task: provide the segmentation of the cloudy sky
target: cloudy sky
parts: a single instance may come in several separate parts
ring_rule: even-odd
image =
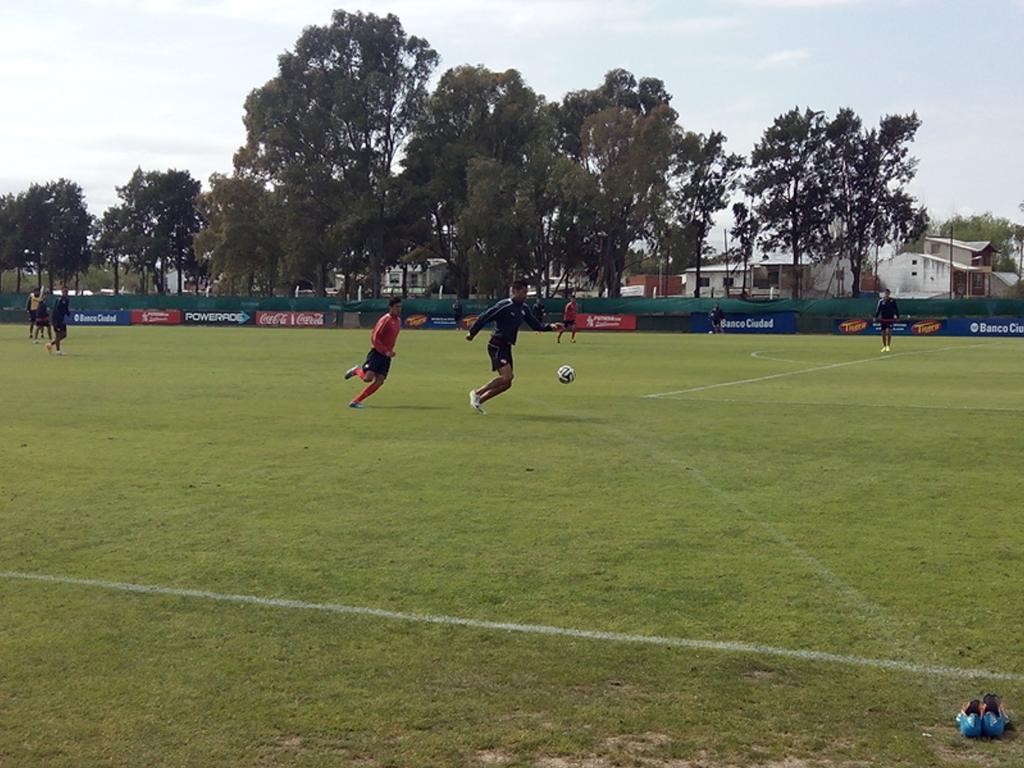
[[[243,142],[242,107],[247,93],[275,75],[277,55],[291,47],[305,25],[328,24],[333,7],[399,15],[408,33],[426,37],[442,57],[442,69],[469,62],[497,69],[518,68],[536,91],[557,100],[567,91],[597,85],[607,70],[617,67],[664,79],[685,128],[698,131],[721,130],[730,138],[730,150],[747,154],[773,117],[798,104],[829,112],[848,105],[870,123],[887,113],[917,111],[924,122],[914,148],[921,165],[913,190],[936,216],[987,211],[1021,220],[1024,186],[1024,0],[362,0],[358,5],[316,0],[4,0],[0,12],[0,192],[17,192],[32,182],[67,177],[81,184],[96,215],[116,200],[115,186],[125,183],[133,169],[185,168],[204,181],[214,172],[230,172],[233,151]]]

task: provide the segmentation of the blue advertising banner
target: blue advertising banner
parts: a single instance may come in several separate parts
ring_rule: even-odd
[[[412,329],[438,329],[455,330],[457,327],[454,317],[450,317],[419,314],[414,314],[403,317],[403,328]]]
[[[906,319],[895,322],[892,329],[894,336],[925,336],[929,335],[971,337],[1013,337],[1024,338],[1024,318],[998,317],[986,318],[956,318],[916,320]],[[834,333],[841,335],[880,335],[881,325],[877,321],[862,319],[835,320]]]
[[[797,330],[796,312],[780,312],[767,314],[726,314],[723,323],[724,333],[794,334]],[[691,315],[690,320],[691,332],[702,333],[710,333],[713,329],[709,315],[701,313]]]
[[[68,325],[93,326],[126,326],[131,324],[131,311],[79,310],[72,310],[68,318]]]

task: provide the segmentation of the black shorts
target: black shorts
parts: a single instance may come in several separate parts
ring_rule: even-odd
[[[39,317],[37,316],[35,320],[35,324],[37,327],[44,328],[50,325],[50,322],[48,316],[44,317]]]
[[[362,367],[364,370],[368,370],[385,377],[389,374],[391,362],[391,358],[371,348]]]
[[[67,327],[66,323],[62,322],[54,322],[52,325],[53,329],[56,333],[67,334]]]
[[[563,325],[565,329],[572,329],[575,325],[576,320],[563,320]]]
[[[895,319],[891,318],[881,318],[879,321],[882,329],[891,329],[895,322]]]
[[[35,323],[37,319],[37,310],[33,310],[29,309],[28,312],[30,320],[30,323]]]
[[[492,371],[497,371],[506,365],[513,366],[512,348],[510,344],[492,340],[488,343],[487,348],[488,354],[491,360],[492,367]]]

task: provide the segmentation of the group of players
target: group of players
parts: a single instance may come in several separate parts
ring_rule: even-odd
[[[512,349],[515,345],[520,327],[524,322],[538,332],[557,330],[559,343],[564,332],[571,331],[571,341],[575,344],[577,307],[575,298],[570,296],[565,306],[561,323],[543,324],[543,304],[538,301],[538,310],[533,310],[526,304],[527,282],[516,281],[512,284],[511,297],[499,301],[480,314],[468,330],[466,339],[471,342],[484,326],[493,321],[495,326],[487,345],[492,370],[496,375],[484,385],[469,391],[469,405],[479,413],[485,414],[483,403],[511,389],[514,377]],[[344,379],[357,377],[367,385],[349,404],[349,408],[362,409],[364,401],[382,386],[390,372],[391,360],[396,356],[395,347],[401,327],[402,300],[396,297],[389,300],[388,312],[377,321],[371,334],[371,348],[363,364],[354,366],[346,371]],[[898,306],[887,288],[876,306],[874,318],[879,321],[883,344],[881,352],[891,352],[893,324],[900,318]],[[710,314],[714,332],[722,333],[725,314],[717,303]],[[461,305],[457,299],[452,309],[458,326],[462,323]]]
[[[70,311],[67,287],[63,287],[53,307],[52,320],[48,304],[49,292],[45,287],[36,287],[29,295],[26,306],[29,318],[29,337],[33,344],[38,344],[42,339],[45,330],[48,340],[45,347],[50,354],[64,355],[61,345],[67,334],[67,321]]]
[[[576,342],[576,327],[577,307],[575,298],[570,296],[564,308],[562,322],[552,324],[544,323],[526,303],[528,284],[524,281],[515,281],[512,285],[511,296],[496,303],[480,314],[468,329],[466,340],[471,342],[486,324],[494,322],[494,329],[486,347],[494,377],[484,385],[469,392],[469,405],[479,413],[485,414],[483,403],[509,390],[514,378],[512,350],[517,341],[519,329],[524,322],[537,332],[558,331],[557,342],[561,341],[562,334],[569,330],[572,344]],[[382,386],[390,372],[391,361],[396,356],[395,347],[401,327],[402,300],[396,297],[389,300],[387,313],[378,320],[371,334],[371,348],[363,364],[354,366],[347,370],[344,376],[346,380],[357,377],[367,385],[349,404],[349,408],[362,409],[364,401]],[[453,306],[457,324],[461,327],[461,311]]]

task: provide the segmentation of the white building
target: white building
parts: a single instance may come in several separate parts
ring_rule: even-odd
[[[908,298],[957,297],[986,297],[1000,294],[1001,286],[992,287],[992,258],[996,250],[989,241],[961,241],[952,238],[924,237],[925,253],[903,252],[879,260],[877,273],[883,287],[902,297]]]
[[[745,284],[747,295],[752,298],[783,298],[792,296],[798,267],[793,265],[793,255],[774,253],[749,261],[744,284],[742,262],[725,264],[710,264],[700,267],[700,296],[704,298],[739,297]],[[804,298],[815,298],[831,296],[850,296],[853,288],[853,276],[850,271],[848,261],[836,258],[816,263],[804,262],[799,266]],[[683,275],[686,296],[692,296],[697,283],[696,267],[690,267]]]
[[[425,264],[398,265],[390,268],[383,273],[381,288],[384,295],[401,294],[403,290],[403,274],[405,281],[405,287],[409,295],[421,295],[444,284],[447,272],[445,259],[433,258],[427,260]]]

